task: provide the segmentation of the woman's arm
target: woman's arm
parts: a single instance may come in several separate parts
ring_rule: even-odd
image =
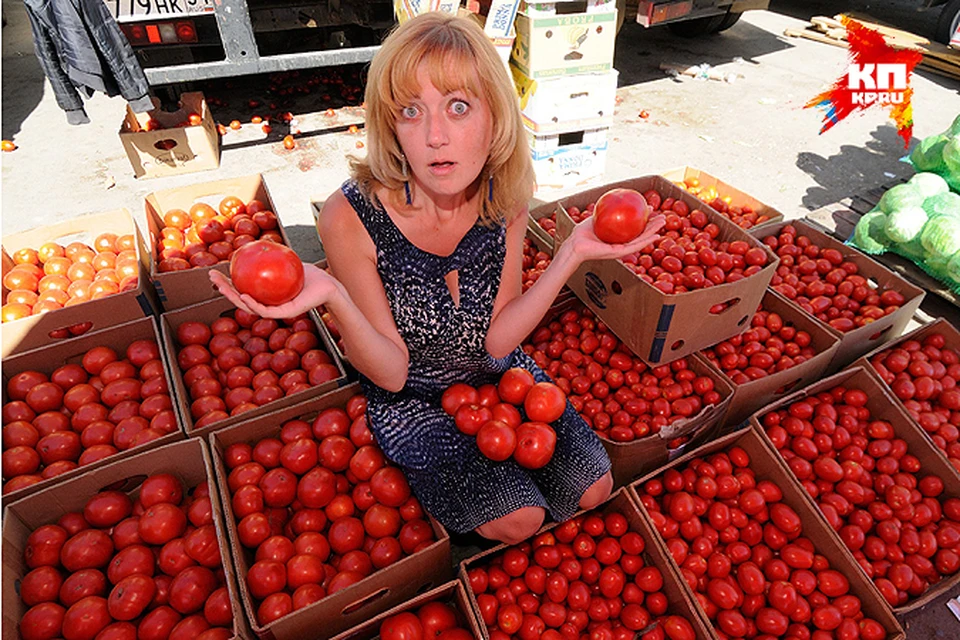
[[[318,229],[333,276],[310,264],[304,264],[305,280],[303,291],[293,300],[278,306],[264,306],[246,294],[239,294],[226,277],[218,271],[210,271],[210,277],[221,293],[237,306],[264,317],[279,318],[294,317],[323,304],[333,317],[340,331],[346,353],[354,367],[379,386],[389,391],[397,392],[406,385],[409,361],[408,351],[396,327],[376,265],[375,247],[351,205],[338,189],[326,202],[318,220]]]
[[[595,237],[592,216],[576,226],[571,235],[559,248],[549,266],[529,290],[521,295],[523,239],[526,232],[528,214],[526,210],[511,222],[507,230],[507,251],[501,283],[486,340],[487,351],[494,357],[501,358],[513,351],[537,326],[563,286],[583,262],[589,260],[617,258],[638,251],[658,238],[657,233],[665,221],[663,216],[656,216],[649,221],[642,235],[630,243],[618,245],[606,244]]]

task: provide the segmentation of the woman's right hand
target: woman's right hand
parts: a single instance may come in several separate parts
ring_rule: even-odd
[[[211,270],[208,275],[218,291],[239,308],[262,317],[279,319],[296,317],[318,306],[326,304],[341,293],[341,285],[332,275],[312,264],[304,263],[304,287],[294,299],[280,305],[272,306],[264,305],[248,295],[239,293],[226,275],[216,270]]]

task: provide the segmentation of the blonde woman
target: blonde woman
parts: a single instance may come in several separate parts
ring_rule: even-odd
[[[488,538],[515,544],[538,530],[548,512],[557,521],[604,501],[612,489],[610,462],[598,438],[570,405],[555,426],[558,439],[553,459],[543,468],[529,471],[510,461],[494,462],[481,455],[473,437],[462,434],[439,404],[442,391],[458,381],[476,386],[496,382],[509,367],[527,368],[539,382],[549,379],[518,346],[537,325],[567,279],[584,260],[614,258],[638,250],[656,239],[663,217],[652,220],[643,236],[628,245],[607,245],[595,238],[591,219],[579,225],[534,286],[521,296],[522,246],[535,179],[515,94],[503,63],[483,32],[473,21],[433,12],[404,23],[386,39],[370,66],[366,93],[368,157],[351,162],[352,177],[326,202],[317,224],[332,276],[307,264],[305,289],[293,302],[266,308],[247,296],[240,296],[217,271],[210,274],[218,288],[238,306],[266,317],[292,317],[323,303],[336,320],[352,365],[358,370],[367,400],[367,423],[387,457],[403,468],[418,499],[443,525],[458,533],[474,531]]]

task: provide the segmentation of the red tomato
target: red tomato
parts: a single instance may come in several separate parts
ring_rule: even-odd
[[[536,382],[532,374],[524,369],[520,368],[513,368],[506,371],[502,376],[498,384],[498,392],[503,402],[519,406],[523,404],[527,394]]]
[[[634,190],[618,188],[608,191],[597,200],[594,211],[594,230],[599,240],[611,244],[623,244],[629,242],[639,236],[646,226],[649,213],[649,207],[643,196]]]
[[[516,430],[516,445],[513,455],[514,459],[520,466],[530,469],[539,469],[545,466],[552,458],[556,444],[556,433],[549,425],[542,422],[529,422],[520,425]],[[536,389],[536,385],[527,396],[528,401]]]
[[[384,620],[381,624],[379,633],[381,640],[424,640],[424,633],[423,626],[418,617],[412,613],[408,612],[404,612],[390,617]]]
[[[179,479],[171,474],[156,474],[146,479],[142,484],[139,499],[144,508],[148,508],[156,504],[167,502],[179,506],[183,496],[183,487]]]
[[[178,612],[185,615],[194,613],[202,610],[207,599],[219,586],[215,574],[208,568],[196,566],[192,566],[185,569],[175,576],[170,586],[169,604]]]
[[[91,526],[99,528],[109,528],[123,520],[131,514],[133,506],[132,500],[125,493],[118,491],[104,491],[95,495],[87,501],[83,511],[84,517]]]
[[[481,453],[492,460],[500,462],[507,459],[514,453],[517,443],[517,435],[514,429],[499,421],[489,421],[477,433],[476,442]]]
[[[233,253],[230,264],[230,274],[232,282],[239,292],[249,295],[263,304],[273,306],[282,304],[291,300],[303,290],[304,280],[303,265],[296,253],[290,248],[279,243],[263,240],[258,240],[244,245]]]
[[[108,611],[115,620],[128,621],[140,616],[152,602],[156,591],[156,584],[151,577],[140,574],[133,574],[119,581],[111,592],[107,602]]]
[[[465,404],[479,404],[479,395],[476,389],[469,385],[462,383],[453,384],[443,392],[441,399],[441,405],[445,412],[452,416],[456,414],[458,409]]]
[[[442,602],[433,601],[421,607],[417,614],[423,628],[424,640],[432,640],[436,636],[447,630],[457,627],[457,619],[456,612],[448,605]]]
[[[51,602],[44,602],[29,609],[20,620],[19,627],[20,634],[23,640],[51,640],[60,637],[65,613],[65,609],[57,603]]]
[[[370,478],[370,489],[377,501],[388,507],[400,507],[410,498],[411,490],[403,472],[398,467],[382,467]]]
[[[530,421],[549,423],[559,419],[566,407],[566,396],[561,389],[552,383],[542,382],[531,387],[525,397],[523,405],[525,413]]]
[[[168,503],[158,503],[146,510],[140,518],[138,525],[138,531],[142,540],[149,544],[162,545],[182,535],[186,528],[187,518],[183,511],[175,505]]]
[[[29,607],[45,602],[53,602],[57,600],[63,579],[58,570],[50,566],[42,566],[31,571],[22,578],[20,586],[20,596],[24,603]]]
[[[68,640],[93,640],[99,632],[105,628],[112,621],[108,609],[107,600],[98,596],[87,596],[77,602],[68,609],[63,618],[63,639]]]
[[[73,536],[63,544],[60,555],[60,559],[65,569],[72,572],[88,568],[101,568],[106,566],[113,554],[114,549],[112,539],[103,531],[95,529],[85,529]]]

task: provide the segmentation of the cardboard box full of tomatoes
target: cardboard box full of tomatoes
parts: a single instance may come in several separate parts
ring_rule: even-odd
[[[164,349],[172,371],[172,386],[176,391],[177,405],[186,434],[192,438],[318,396],[346,383],[346,373],[330,337],[314,310],[296,319],[278,320],[262,318],[238,309],[226,298],[222,297],[163,314],[160,323]]]
[[[660,176],[647,176],[604,185],[562,199],[557,203],[557,247],[570,235],[575,224],[592,215],[594,205],[603,194],[615,188],[633,189],[643,194],[650,209],[650,218],[662,212],[668,221],[659,233],[662,238],[635,254],[617,260],[589,261],[580,266],[567,284],[637,355],[652,364],[670,362],[738,334],[757,307],[780,261],[775,254],[731,221],[702,203],[687,191]]]
[[[705,171],[686,166],[661,173],[663,177],[689,191],[701,201],[727,217],[743,228],[754,230],[766,224],[776,223],[783,219],[783,214],[746,193],[730,185]]]
[[[415,635],[419,629],[425,638],[440,640],[482,640],[484,636],[470,603],[463,582],[454,580],[417,596],[336,636],[332,640],[372,640],[378,637],[382,640],[406,640],[411,632]]]
[[[145,114],[136,114],[128,104],[126,115],[119,131],[119,136],[137,178],[147,178],[177,175],[199,171],[217,169],[220,161],[220,142],[216,124],[202,92],[189,92],[181,95],[178,110],[170,112],[161,110],[158,99],[154,98],[155,110]]]
[[[501,640],[511,637],[537,637],[553,628],[565,637],[583,637],[592,622],[607,628],[607,637],[632,639],[641,632],[652,633],[652,638],[675,638],[705,640],[711,637],[705,622],[688,593],[682,588],[682,579],[661,545],[657,544],[654,533],[624,489],[593,510],[582,511],[564,523],[546,525],[528,540],[513,546],[502,544],[462,561],[459,572],[486,639]],[[523,584],[527,589],[514,589],[516,583]]]
[[[611,459],[615,485],[622,486],[698,445],[711,435],[727,411],[733,391],[731,382],[711,368],[700,355],[695,354],[664,365],[650,366],[634,355],[589,308],[576,301],[561,306],[525,341],[523,348],[567,395],[572,405],[600,437]]]
[[[780,257],[780,264],[769,286],[812,316],[826,323],[831,331],[840,338],[840,344],[828,368],[827,373],[838,371],[869,351],[900,335],[924,298],[925,292],[864,254],[836,240],[805,221],[800,220],[764,227],[756,236]]]
[[[755,411],[819,379],[830,363],[839,344],[839,339],[817,320],[808,316],[773,291],[769,290],[764,295],[761,306],[746,327],[745,332],[702,351],[701,355],[733,386],[733,396],[723,422],[723,428],[732,430],[743,423]]]
[[[167,445],[99,468],[6,506],[3,524],[3,638],[29,640],[57,637],[77,639],[107,638],[169,638],[175,640],[227,640],[250,637],[241,608],[213,472],[206,444],[197,438]]]
[[[3,362],[3,493],[5,501],[19,499],[135,453],[183,438],[183,431],[178,416],[170,373],[154,318],[142,318],[119,326],[93,332],[46,347],[7,358]]]
[[[66,221],[3,237],[3,305],[2,357],[42,347],[64,339],[156,314],[160,308],[150,279],[150,256],[132,217],[125,208],[114,211],[85,215]]]
[[[757,431],[782,458],[811,501],[818,505],[820,518],[826,521],[898,615],[920,606],[960,584],[960,475],[924,430],[914,423],[871,369],[854,366],[757,412],[751,419]]]
[[[915,422],[930,436],[935,445],[943,451],[954,466],[960,469],[960,387],[956,387],[960,374],[960,331],[941,317],[877,349],[858,360],[854,365],[873,369]]]
[[[265,182],[260,174],[195,184],[152,192],[145,197],[145,208],[151,252],[150,274],[164,310],[170,311],[220,296],[209,280],[208,271],[215,268],[229,275],[229,262],[234,250],[247,243],[259,239],[267,239],[290,246],[289,239],[279,220]]]
[[[858,630],[860,639],[903,640],[905,632],[892,611],[798,483],[758,431],[749,428],[721,438],[682,457],[630,486],[629,490],[656,533],[657,542],[667,550],[674,565],[685,578],[683,585],[716,631],[728,637],[744,637],[750,629],[775,637],[794,636],[803,637],[821,630],[850,634]]]
[[[450,540],[443,527],[424,512],[400,469],[387,462],[366,424],[366,402],[355,383],[318,399],[307,401],[212,433],[209,438],[246,611],[259,638],[290,640],[307,636],[324,640],[351,628],[429,588],[449,580],[452,574]]]

